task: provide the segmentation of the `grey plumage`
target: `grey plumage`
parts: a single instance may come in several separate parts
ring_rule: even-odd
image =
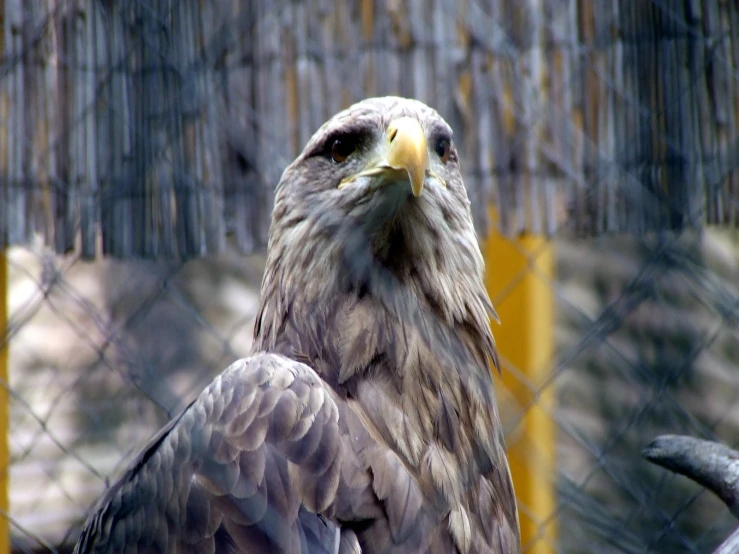
[[[277,187],[253,355],[231,366],[151,442],[129,471],[108,492],[82,533],[77,552],[276,552],[295,553],[520,552],[516,507],[494,395],[490,369],[498,360],[488,320],[494,312],[482,282],[483,264],[449,127],[437,113],[418,101],[390,97],[366,100],[338,114],[317,131],[298,158],[285,171]]]

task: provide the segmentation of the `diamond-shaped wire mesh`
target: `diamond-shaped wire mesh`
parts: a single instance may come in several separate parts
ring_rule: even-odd
[[[656,434],[676,432],[739,444],[739,235],[729,228],[737,222],[736,128],[739,123],[739,8],[735,2],[658,0],[502,0],[381,2],[184,0],[6,0],[2,5],[3,44],[0,83],[0,166],[6,186],[0,189],[0,244],[19,244],[8,248],[10,438],[10,525],[14,552],[69,551],[93,502],[148,438],[232,361],[249,352],[263,266],[272,191],[282,171],[322,122],[347,104],[367,96],[393,94],[417,97],[435,107],[453,126],[480,235],[494,233],[486,207],[494,204],[515,248],[519,231],[542,238],[539,248],[523,252],[530,262],[492,297],[500,308],[526,277],[545,284],[554,305],[554,353],[532,370],[503,357],[504,381],[495,377],[508,444],[529,461],[529,471],[556,493],[551,511],[521,499],[520,516],[542,529],[539,539],[528,537],[524,552],[709,553],[737,524],[712,494],[641,459],[640,451]],[[538,434],[521,431],[528,414],[536,411],[551,424]],[[552,274],[538,269],[538,256],[555,255]],[[507,260],[487,259],[489,272]],[[726,229],[700,227],[705,222],[721,222]]]

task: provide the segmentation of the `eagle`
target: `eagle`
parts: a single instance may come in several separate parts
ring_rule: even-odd
[[[518,514],[493,387],[493,371],[499,362],[489,320],[496,315],[483,283],[484,267],[450,125],[434,110],[420,101],[396,97],[365,99],[338,113],[317,130],[295,161],[285,169],[276,189],[252,353],[223,370],[181,414],[164,427],[107,491],[82,531],[74,552],[339,554],[474,553],[514,554],[520,552]]]

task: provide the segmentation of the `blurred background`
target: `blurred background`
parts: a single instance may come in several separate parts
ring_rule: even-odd
[[[493,326],[503,358],[502,378],[495,378],[519,503],[525,553],[709,553],[733,530],[737,523],[711,492],[642,460],[639,452],[659,433],[679,433],[739,444],[739,134],[739,3],[725,0],[290,0],[0,0],[0,289],[7,289],[7,305],[0,303],[0,430],[9,440],[0,443],[0,504],[0,538],[16,552],[69,552],[93,503],[148,438],[233,360],[249,353],[274,187],[282,171],[322,122],[344,107],[367,96],[394,94],[418,98],[436,108],[453,128],[487,266],[487,284],[503,324]]]

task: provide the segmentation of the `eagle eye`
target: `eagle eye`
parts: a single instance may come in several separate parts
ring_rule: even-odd
[[[451,151],[451,142],[449,138],[445,137],[441,137],[436,141],[435,148],[436,153],[445,165],[449,159]]]
[[[356,150],[356,142],[350,137],[337,137],[332,140],[330,152],[332,160],[336,163],[342,163]]]

